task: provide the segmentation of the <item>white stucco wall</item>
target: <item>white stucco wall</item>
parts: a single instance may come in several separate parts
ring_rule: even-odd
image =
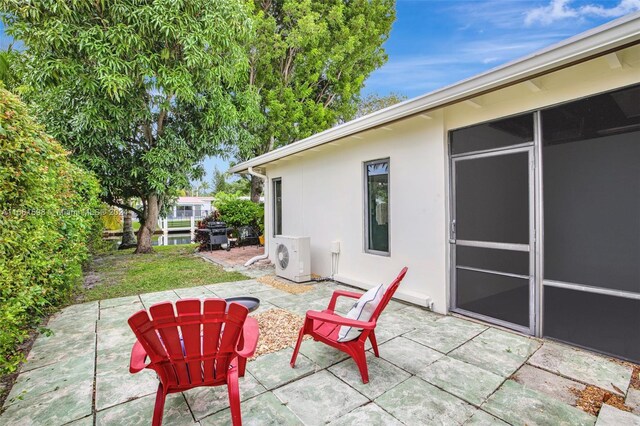
[[[449,273],[448,214],[448,175],[447,134],[449,130],[544,107],[640,82],[640,47],[634,46],[619,53],[622,68],[612,68],[609,61],[599,58],[535,79],[539,92],[523,83],[475,98],[478,105],[460,103],[428,113],[430,118],[418,116],[393,123],[385,128],[372,130],[306,151],[266,165],[268,178],[282,178],[283,234],[311,237],[311,271],[324,277],[331,273],[330,243],[337,239],[342,244],[336,280],[364,288],[392,280],[404,265],[409,267],[409,272],[396,295],[401,299],[425,306],[432,302],[434,311],[444,313],[448,310]],[[364,253],[364,161],[390,157],[390,257]],[[271,240],[269,247],[271,260],[275,259],[275,245],[272,238],[272,198],[269,191],[266,201],[266,234]]]
[[[444,309],[445,291],[445,262],[446,212],[444,206],[446,149],[442,120],[433,120],[434,124],[427,126],[417,120],[407,120],[393,127],[393,131],[379,130],[368,132],[363,139],[351,138],[341,143],[304,156],[285,161],[267,169],[269,178],[282,178],[283,234],[310,236],[312,249],[312,272],[326,277],[331,271],[330,243],[335,240],[342,242],[337,279],[365,287],[383,282],[390,282],[404,265],[409,266],[410,271],[398,292],[415,303],[426,304],[429,296],[441,304],[440,309]],[[390,257],[364,253],[364,162],[387,157],[390,159]],[[271,198],[267,209],[271,214]],[[271,253],[275,251],[275,245],[271,245]]]

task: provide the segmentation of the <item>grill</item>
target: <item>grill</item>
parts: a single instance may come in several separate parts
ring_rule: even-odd
[[[208,222],[205,229],[197,230],[200,232],[205,232],[209,234],[209,242],[208,244],[211,251],[214,248],[226,248],[227,252],[230,248],[227,233],[228,229],[225,222]]]

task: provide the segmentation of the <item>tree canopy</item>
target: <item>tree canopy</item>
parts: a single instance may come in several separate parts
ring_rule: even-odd
[[[6,32],[25,44],[21,67],[23,80],[32,90],[24,95],[35,105],[37,114],[49,132],[71,150],[75,159],[97,174],[104,189],[103,198],[111,204],[135,211],[142,222],[138,237],[138,252],[149,251],[159,212],[165,203],[203,174],[200,164],[205,156],[220,154],[223,146],[250,144],[251,135],[241,123],[260,123],[255,87],[247,85],[248,74],[247,46],[252,36],[252,21],[245,3],[235,0],[146,1],[112,0],[108,2],[49,0],[28,3],[18,0],[0,0]],[[123,204],[126,199],[141,199],[141,206]]]
[[[392,92],[384,96],[374,93],[370,94],[361,98],[358,103],[358,107],[355,116],[355,118],[361,117],[391,106],[401,102],[407,99],[406,95]]]
[[[388,37],[395,17],[395,0],[355,0],[347,2],[340,0],[313,1],[309,0],[250,0],[253,5],[253,19],[257,35],[249,49],[249,82],[260,95],[260,110],[265,119],[261,122],[247,122],[245,126],[256,138],[242,140],[235,151],[236,160],[243,161],[329,128],[338,122],[352,118],[356,110],[360,91],[369,74],[384,63],[387,57],[382,46]],[[251,199],[257,200],[259,189],[254,178]]]

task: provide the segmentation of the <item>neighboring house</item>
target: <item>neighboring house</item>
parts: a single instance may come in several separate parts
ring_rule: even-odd
[[[366,289],[391,279],[406,265],[410,270],[396,294],[399,298],[444,313],[451,311],[536,336],[545,336],[640,362],[640,13],[635,13],[493,70],[336,127],[230,168],[231,173],[264,173],[267,177],[265,232],[270,259],[275,260],[277,234],[310,236],[312,272],[325,276],[332,274],[332,241],[341,241],[336,280]]]
[[[168,215],[168,219],[180,219],[193,217],[197,219],[205,217],[214,210],[212,203],[215,197],[184,197],[179,197],[173,208],[173,211]]]

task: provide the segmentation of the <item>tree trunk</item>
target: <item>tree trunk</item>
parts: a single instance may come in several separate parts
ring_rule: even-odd
[[[123,216],[123,233],[121,242],[119,248],[120,250],[133,248],[137,246],[137,244],[132,224],[132,211],[124,209]],[[129,200],[126,200],[125,204],[129,204]]]
[[[143,216],[140,220],[141,224],[138,234],[138,241],[137,248],[135,252],[139,254],[146,253],[153,253],[152,242],[152,238],[158,224],[159,208],[160,208],[159,204],[158,195],[153,194],[146,197],[144,201]]]
[[[251,178],[251,201],[257,203],[260,201],[260,197],[262,194],[263,186],[263,182],[261,178],[252,175]]]

